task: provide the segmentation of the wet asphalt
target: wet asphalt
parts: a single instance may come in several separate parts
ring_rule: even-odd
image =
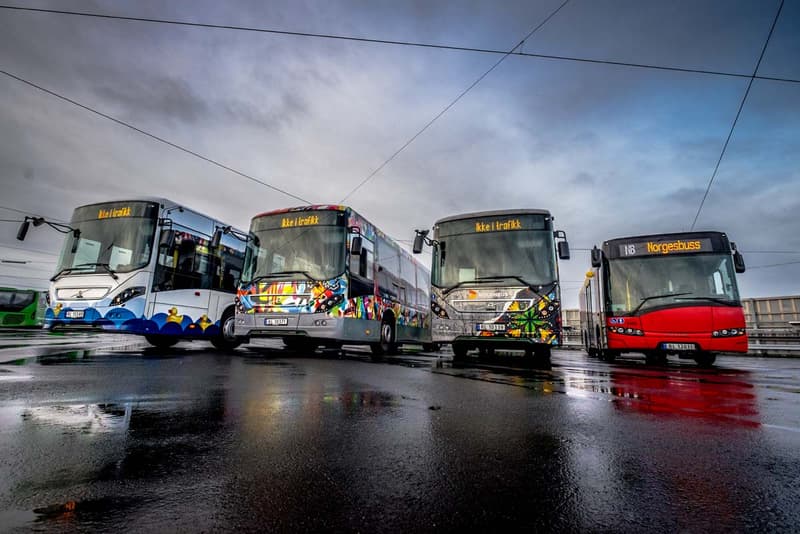
[[[551,366],[530,366],[514,355],[454,367],[448,354],[408,353],[376,364],[362,350],[293,355],[269,345],[220,354],[204,343],[184,344],[169,352],[144,349],[128,341],[98,342],[92,337],[70,339],[63,348],[42,351],[36,337],[0,349],[0,411],[0,531],[220,531],[343,531],[380,532],[528,530],[662,532],[798,531],[800,523],[800,360],[721,357],[714,369],[698,369],[693,362],[673,360],[656,368],[633,356],[609,365],[572,350],[554,351]]]

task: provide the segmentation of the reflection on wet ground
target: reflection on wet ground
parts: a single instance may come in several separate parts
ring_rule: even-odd
[[[449,357],[412,351],[376,364],[362,348],[316,352],[312,358],[286,354],[274,345],[257,346],[222,355],[188,343],[173,350],[77,350],[19,359],[0,368],[0,524],[12,529],[193,530],[368,530],[379,531],[544,529],[637,531],[791,529],[800,519],[796,454],[800,440],[797,400],[800,366],[796,361],[722,358],[717,369],[703,369],[678,361],[654,368],[634,360],[605,364],[574,351],[555,352],[550,365],[532,365],[519,358],[492,358],[454,367]]]

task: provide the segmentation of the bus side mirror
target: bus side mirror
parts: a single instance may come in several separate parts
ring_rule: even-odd
[[[421,233],[417,233],[414,240],[412,250],[414,254],[420,254],[423,248],[425,236]]]
[[[20,241],[24,241],[30,226],[30,221],[26,219],[22,223],[18,231],[16,238]]]
[[[362,240],[361,236],[354,236],[351,243],[351,255],[355,255],[357,256],[361,255],[362,251]]]
[[[418,254],[422,252],[423,246],[427,243],[434,246],[438,243],[427,238],[429,230],[415,230],[416,235],[413,244],[412,250],[414,254]]]
[[[569,246],[567,241],[561,241],[557,243],[558,255],[560,260],[570,260],[570,253]]]
[[[159,240],[159,245],[158,245],[160,249],[171,249],[174,236],[172,230],[162,230]]]
[[[215,230],[209,245],[209,249],[214,250],[218,248],[220,244],[223,231],[222,228],[217,227]]]
[[[745,263],[743,257],[737,249],[733,254],[733,260],[734,264],[735,272],[740,274],[745,272],[746,268]]]
[[[599,268],[602,263],[602,251],[595,246],[591,251],[591,266],[594,268]]]

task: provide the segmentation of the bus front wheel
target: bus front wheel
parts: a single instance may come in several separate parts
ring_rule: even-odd
[[[716,355],[712,353],[698,353],[694,358],[699,367],[710,367],[715,363]]]
[[[453,361],[458,362],[464,362],[466,359],[468,350],[466,346],[460,343],[452,343],[452,350],[454,355],[453,357]]]
[[[236,337],[234,333],[235,317],[232,309],[230,309],[225,311],[220,322],[221,326],[219,335],[211,340],[211,342],[216,349],[224,351],[236,349],[241,344],[242,340]]]

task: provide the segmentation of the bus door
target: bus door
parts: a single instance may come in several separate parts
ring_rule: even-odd
[[[208,248],[209,244],[209,236],[213,230],[211,222],[188,211],[180,214],[182,219],[193,216],[192,226],[183,226],[174,221],[172,228],[162,230],[159,246],[158,257],[153,284],[153,294],[151,316],[163,313],[167,315],[167,322],[179,323],[185,333],[191,334],[190,323],[216,322],[220,317],[209,317],[209,308],[212,279],[212,267]],[[201,231],[195,230],[199,224],[203,227]]]

